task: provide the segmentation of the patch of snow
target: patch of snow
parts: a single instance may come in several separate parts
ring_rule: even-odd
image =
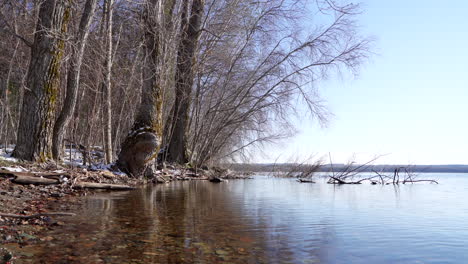
[[[109,164],[97,163],[99,164],[94,164],[90,166],[90,169],[93,170],[109,170],[113,164],[114,163]]]
[[[27,171],[27,170],[19,166],[20,167],[1,167],[1,169],[13,172],[22,172]]]
[[[116,174],[114,175],[122,176],[126,176],[128,175],[120,171],[112,171],[112,173]]]
[[[63,156],[63,160],[65,164],[86,169],[89,166],[83,166],[83,157],[82,153],[79,149],[66,147],[65,152]],[[19,161],[19,160],[10,156],[13,151],[15,145],[9,145],[5,148],[4,146],[0,145],[0,160],[10,161],[15,163]],[[105,164],[101,163],[94,164],[89,167],[90,170],[110,170],[114,164]],[[16,167],[2,167],[2,169],[8,170],[14,172],[20,172],[27,171],[27,169],[18,166]],[[103,148],[99,146],[94,146],[90,152],[91,156],[103,152],[98,150]],[[65,173],[65,170],[56,170],[52,172],[59,173]],[[127,175],[122,172],[114,172],[115,174],[122,175]]]
[[[63,157],[63,160],[65,164],[77,167],[82,167],[80,168],[88,167],[83,165],[83,154],[81,150],[73,148],[65,148],[65,153]],[[101,161],[101,164],[104,157],[104,153],[102,149],[102,147],[96,146],[92,147],[91,147],[88,153],[93,162],[100,161]]]
[[[11,157],[11,153],[13,152],[14,146],[12,145],[8,146],[6,148],[2,146],[0,150],[0,159],[12,162],[18,162],[18,159]]]
[[[78,166],[83,164],[83,158],[82,153],[78,150],[74,148],[70,149],[71,148],[66,148],[65,151],[65,155],[63,156],[64,160],[64,163],[70,165],[74,166]]]

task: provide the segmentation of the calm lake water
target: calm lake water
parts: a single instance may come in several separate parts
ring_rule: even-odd
[[[64,218],[65,226],[50,231],[50,241],[24,248],[32,263],[112,263],[347,263],[468,263],[468,174],[424,174],[419,177],[439,180],[440,185],[425,183],[397,186],[388,185],[384,186],[366,184],[337,186],[319,182],[315,184],[297,182],[293,179],[287,179],[259,176],[251,180],[237,180],[216,184],[204,181],[176,182],[129,192],[103,193],[87,198],[84,207],[76,218]]]

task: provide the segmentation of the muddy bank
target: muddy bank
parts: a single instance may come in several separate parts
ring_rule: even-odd
[[[10,252],[3,247],[12,244],[22,247],[32,243],[37,243],[51,238],[39,236],[41,232],[47,230],[59,227],[65,224],[66,218],[70,216],[59,217],[47,214],[53,212],[51,208],[60,208],[60,212],[69,212],[78,207],[80,202],[79,197],[86,194],[86,191],[80,190],[75,190],[62,186],[48,186],[20,185],[12,183],[8,178],[0,177],[0,213],[11,215],[9,216],[0,216],[0,248],[0,263],[8,263],[13,257],[18,258],[17,252]]]

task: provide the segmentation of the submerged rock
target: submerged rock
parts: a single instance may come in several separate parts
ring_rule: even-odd
[[[215,183],[219,183],[223,181],[224,180],[218,177],[213,177],[209,179],[209,181]]]

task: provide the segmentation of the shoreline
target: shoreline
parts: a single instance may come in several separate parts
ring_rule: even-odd
[[[231,171],[226,169],[214,168],[207,170],[196,170],[188,168],[169,166],[165,169],[157,170],[151,178],[132,178],[124,174],[104,169],[97,170],[86,168],[69,168],[58,166],[46,166],[35,164],[9,162],[0,168],[0,245],[0,264],[9,263],[10,256],[15,258],[16,252],[10,252],[4,247],[10,245],[18,245],[15,248],[45,241],[49,238],[42,235],[43,231],[59,228],[66,224],[66,217],[73,217],[73,213],[82,205],[83,197],[96,193],[99,189],[110,192],[135,189],[151,184],[162,184],[174,181],[207,180],[218,182],[228,179],[249,179],[249,175]],[[60,212],[52,211],[54,208],[60,208]],[[125,186],[125,188],[113,188],[116,186]]]

